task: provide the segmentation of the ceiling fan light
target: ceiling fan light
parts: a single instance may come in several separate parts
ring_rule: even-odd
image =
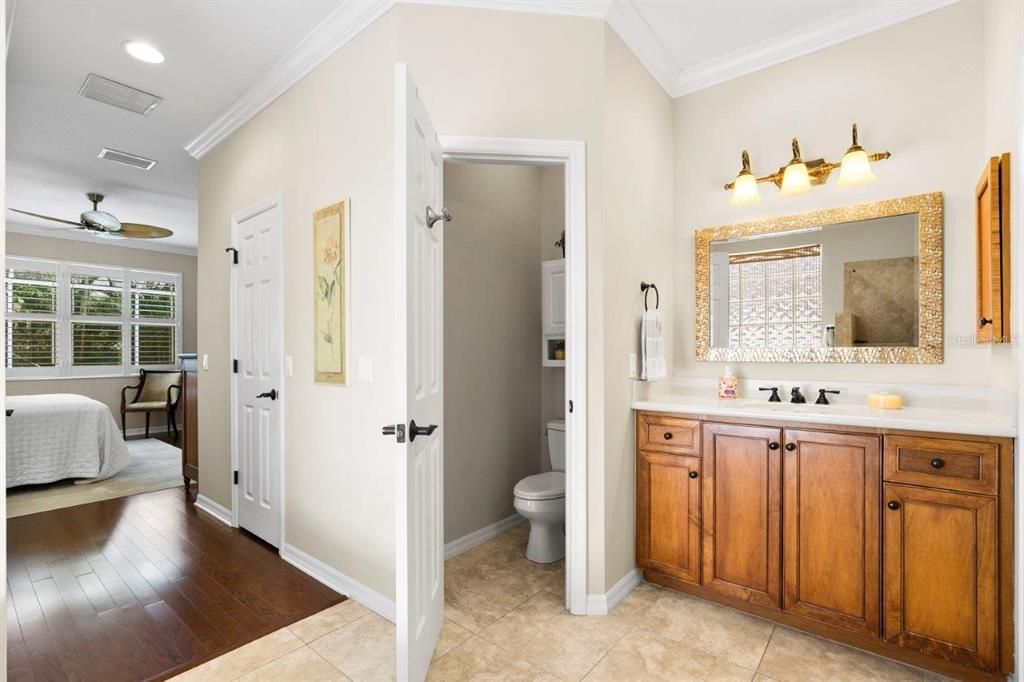
[[[138,60],[151,64],[159,64],[165,61],[164,55],[155,47],[146,42],[138,41],[127,41],[123,43],[123,48],[127,54]]]
[[[81,220],[88,229],[113,233],[121,230],[121,223],[116,217],[109,213],[103,211],[94,210],[81,213]]]

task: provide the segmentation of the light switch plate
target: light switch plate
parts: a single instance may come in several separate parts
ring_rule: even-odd
[[[358,360],[358,380],[364,382],[373,382],[373,361],[371,357],[360,357]]]
[[[201,364],[202,368],[204,371],[208,371],[209,366],[209,362],[208,361],[209,357],[208,354],[203,354]]]
[[[288,355],[284,357],[285,365],[285,375],[290,378],[294,376],[293,367],[293,356]]]
[[[637,370],[638,358],[636,353],[630,353],[628,357],[628,378],[637,378],[638,374]]]

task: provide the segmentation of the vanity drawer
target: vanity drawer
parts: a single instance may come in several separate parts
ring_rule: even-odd
[[[638,443],[640,450],[700,456],[700,422],[695,420],[652,414],[642,413],[638,416]]]
[[[999,445],[992,443],[913,436],[885,436],[884,441],[884,477],[887,481],[993,495],[997,493]]]

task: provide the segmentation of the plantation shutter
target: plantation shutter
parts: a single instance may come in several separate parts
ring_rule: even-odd
[[[130,354],[132,366],[150,368],[175,365],[177,361],[180,323],[179,299],[180,295],[180,276],[154,272],[130,271]]]
[[[124,273],[123,269],[107,268],[78,264],[68,264],[68,276],[72,374],[106,373],[124,365],[123,343],[124,329]]]
[[[6,260],[5,301],[6,308],[5,363],[9,376],[38,376],[57,375],[60,360],[58,332],[58,278],[59,266],[57,262],[11,257]]]

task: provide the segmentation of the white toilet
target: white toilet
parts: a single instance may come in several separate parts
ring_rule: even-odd
[[[550,563],[563,559],[565,552],[564,520],[565,515],[565,420],[552,420],[547,425],[546,430],[549,454],[552,471],[523,478],[514,488],[514,507],[518,513],[530,521],[530,532],[526,555],[529,560],[539,563]]]

